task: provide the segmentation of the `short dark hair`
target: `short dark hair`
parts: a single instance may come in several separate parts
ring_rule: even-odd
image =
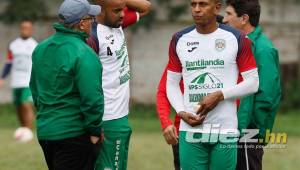
[[[33,21],[30,19],[24,18],[26,19],[22,19],[20,22],[20,23],[29,22],[33,24]]]
[[[260,14],[261,8],[259,2],[259,0],[226,0],[226,5],[228,6],[232,6],[237,14],[238,17],[243,16],[241,15],[247,14],[249,17],[249,21],[251,25],[255,27],[258,26],[260,18]]]

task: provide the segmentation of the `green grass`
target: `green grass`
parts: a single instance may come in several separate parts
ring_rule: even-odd
[[[128,170],[172,170],[172,156],[171,147],[166,144],[161,134],[160,124],[157,118],[154,106],[135,105],[131,107],[130,120],[133,130],[130,146]],[[27,144],[16,143],[12,137],[13,131],[19,126],[15,115],[14,108],[10,105],[2,105],[0,108],[0,139],[1,143],[0,148],[0,170],[47,170],[46,165],[40,148],[36,140]],[[286,149],[265,149],[264,164],[264,170],[280,170],[284,169],[291,170],[296,170],[300,165],[298,158],[300,154],[300,147],[298,147],[300,140],[299,124],[300,120],[300,112],[297,111],[278,115],[275,123],[274,132],[284,132],[288,134],[288,144]]]

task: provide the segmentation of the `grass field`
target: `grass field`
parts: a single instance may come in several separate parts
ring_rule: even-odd
[[[153,106],[146,106],[136,105],[131,108],[130,120],[133,128],[133,132],[131,140],[129,156],[129,161],[128,170],[172,170],[172,157],[171,148],[165,143],[161,134],[160,125]],[[1,105],[0,108],[0,170],[47,170],[41,150],[36,140],[30,143],[26,144],[17,143],[13,140],[12,135],[14,131],[18,126],[17,118],[14,113],[14,108],[10,105]],[[300,117],[300,111],[298,112],[292,112],[283,114],[279,114],[276,120],[274,132],[284,132],[288,134],[288,141],[287,148],[283,149],[266,149],[265,152],[263,170],[297,170],[300,166],[299,155],[300,157],[300,147],[297,145],[300,144],[300,131],[299,127]]]

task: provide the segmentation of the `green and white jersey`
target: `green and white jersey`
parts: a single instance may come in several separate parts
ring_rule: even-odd
[[[168,98],[177,112],[183,111],[196,114],[194,107],[204,97],[211,93],[233,88],[237,83],[239,73],[243,74],[245,72],[257,69],[254,57],[251,51],[251,42],[239,31],[230,27],[221,24],[217,30],[209,34],[202,34],[198,33],[195,26],[190,27],[175,34],[170,44],[168,70],[167,78],[178,74],[179,79],[183,77],[184,86],[183,105],[181,106],[177,105],[176,97],[173,92],[168,94]],[[192,127],[181,119],[180,127],[180,131],[205,132],[205,125],[218,125],[221,130],[237,129],[237,107],[235,99],[229,98],[219,103],[214,109],[210,111],[202,124],[196,127]],[[168,82],[167,83],[167,88],[171,86]]]
[[[111,120],[121,118],[129,114],[129,103],[130,91],[129,87],[130,73],[129,59],[128,54],[125,37],[122,28],[111,28],[101,24],[98,24],[97,29],[97,34],[99,45],[99,57],[103,67],[102,84],[104,94],[105,108],[103,120]]]

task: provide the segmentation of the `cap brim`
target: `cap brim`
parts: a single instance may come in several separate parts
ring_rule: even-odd
[[[96,16],[100,14],[101,12],[101,7],[98,5],[91,5],[91,7],[88,14],[94,16]]]

